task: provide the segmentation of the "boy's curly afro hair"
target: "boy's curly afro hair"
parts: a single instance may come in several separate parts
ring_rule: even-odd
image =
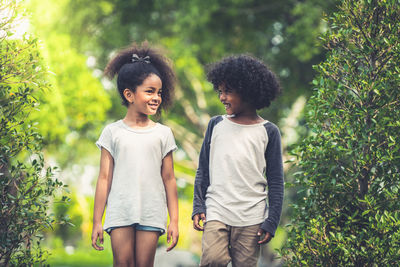
[[[278,79],[272,71],[261,61],[249,55],[239,55],[225,58],[218,62],[208,66],[207,80],[213,84],[215,91],[222,84],[238,93],[243,101],[250,104],[258,110],[269,106],[271,103],[281,91]]]

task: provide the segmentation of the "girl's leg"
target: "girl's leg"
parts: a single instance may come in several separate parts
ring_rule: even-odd
[[[135,267],[146,267],[154,265],[154,260],[159,236],[159,232],[153,231],[144,231],[136,230],[136,236],[135,259]]]
[[[113,254],[113,267],[129,267],[136,266],[134,261],[135,257],[135,229],[130,226],[125,227],[120,227],[112,230],[110,235],[111,237],[111,242]]]

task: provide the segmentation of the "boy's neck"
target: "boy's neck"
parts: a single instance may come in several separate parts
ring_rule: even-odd
[[[231,115],[233,116],[228,116],[228,119],[236,123],[241,124],[245,124],[247,125],[260,123],[260,122],[264,121],[264,119],[258,115],[255,109],[247,109],[249,110],[244,110],[241,112],[237,114]]]

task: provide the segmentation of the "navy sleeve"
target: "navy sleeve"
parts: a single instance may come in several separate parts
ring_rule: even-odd
[[[283,168],[282,152],[281,143],[281,136],[278,127],[274,124],[269,122],[264,125],[266,129],[268,137],[268,144],[265,152],[266,166],[266,174],[268,186],[268,201],[269,207],[268,216],[264,222],[261,227],[265,231],[270,233],[274,236],[279,223],[282,210],[283,199],[284,191]]]
[[[209,174],[209,159],[211,138],[213,129],[216,124],[222,120],[222,116],[216,116],[211,119],[208,125],[203,143],[200,151],[198,168],[196,172],[195,182],[194,186],[193,207],[192,220],[195,214],[206,213],[205,198],[208,187],[210,183]]]

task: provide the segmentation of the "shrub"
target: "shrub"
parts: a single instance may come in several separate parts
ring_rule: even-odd
[[[341,5],[340,10],[329,19],[330,26],[323,40],[328,51],[327,60],[315,67],[318,73],[313,83],[316,91],[307,104],[307,124],[314,133],[292,151],[298,158],[299,171],[295,180],[302,189],[300,200],[294,206],[293,224],[290,228],[287,245],[281,250],[289,266],[390,266],[400,262],[400,202],[398,197],[400,188],[400,47],[400,6],[398,0],[378,1],[370,0],[356,1],[344,0]]]
[[[1,9],[2,13],[0,33],[0,183],[0,266],[24,266],[45,262],[46,252],[40,248],[41,235],[40,229],[51,227],[55,220],[48,213],[50,199],[63,184],[54,177],[54,168],[46,167],[42,153],[42,140],[40,135],[36,133],[35,124],[29,119],[30,113],[33,109],[38,108],[38,103],[35,97],[35,92],[48,88],[45,76],[46,70],[41,62],[36,39],[27,37],[12,39],[14,22],[17,17],[18,8],[15,1],[2,1]],[[64,196],[62,201],[67,200]]]

